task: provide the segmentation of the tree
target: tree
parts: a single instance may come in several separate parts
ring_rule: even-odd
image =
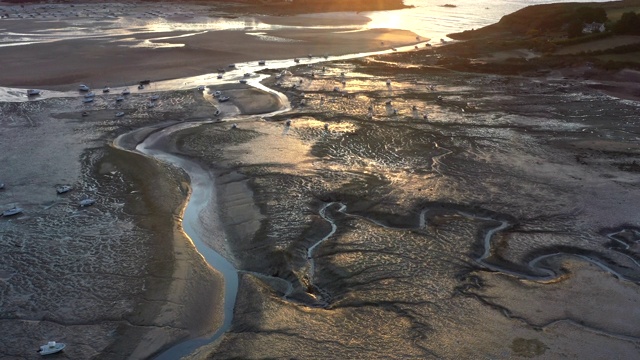
[[[640,16],[634,12],[625,12],[621,17],[619,21],[615,23],[613,29],[615,33],[620,34],[629,34],[640,35]]]

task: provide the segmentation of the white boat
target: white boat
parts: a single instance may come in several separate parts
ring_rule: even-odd
[[[82,84],[80,85],[79,86],[79,91],[90,91],[90,89],[87,85],[83,84]]]
[[[115,98],[116,102],[120,102],[124,100],[125,98],[123,96],[119,96]]]
[[[222,96],[218,98],[218,101],[221,102],[225,102],[229,100],[230,98],[226,96]]]
[[[123,112],[118,112],[114,115],[117,117],[122,117],[126,114]]]
[[[2,214],[3,217],[7,217],[19,214],[23,212],[23,209],[18,207],[14,207],[4,211]]]
[[[238,127],[236,123],[235,123],[233,124],[232,125],[232,129],[237,129],[237,127]]]
[[[130,90],[127,88],[126,88],[122,91],[121,95],[128,95],[130,94]]]
[[[37,89],[28,89],[27,91],[27,95],[30,96],[34,96],[41,95],[42,91]]]
[[[157,95],[154,95],[149,98],[151,101],[155,101],[159,99],[159,95],[155,94]]]
[[[67,193],[73,189],[72,186],[68,185],[61,185],[56,188],[56,192],[59,194]]]
[[[88,97],[90,98],[85,98],[83,99],[83,103],[89,103],[94,101],[94,98],[92,97]]]
[[[4,189],[5,185],[4,183],[0,183],[0,190]]]
[[[213,97],[218,97],[222,95],[223,94],[219,91],[215,91],[213,95],[215,96]]]
[[[144,89],[144,85],[140,84],[140,86],[139,84],[137,88],[140,90]]]
[[[94,204],[95,204],[95,200],[93,199],[88,198],[88,199],[81,200],[79,203],[79,206],[82,207],[90,206]]]
[[[42,345],[38,351],[42,356],[53,354],[61,351],[65,348],[65,344],[63,343],[58,343],[54,341],[49,341],[46,345]]]
[[[242,79],[238,81],[242,84],[247,84],[247,80],[246,79]]]
[[[266,65],[266,61],[264,60],[260,60],[259,62],[258,60],[258,65],[261,65],[262,66]]]
[[[86,98],[91,98],[95,96],[95,93],[91,92],[88,93],[83,96]]]
[[[198,92],[199,91],[203,91],[205,90],[205,86],[203,85],[201,85],[197,87]]]
[[[106,93],[110,92],[110,88],[107,86],[105,86],[102,91],[104,93]]]

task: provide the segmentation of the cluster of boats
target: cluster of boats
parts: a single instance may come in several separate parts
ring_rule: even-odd
[[[20,214],[24,212],[23,208],[16,206],[15,206],[3,211],[1,214],[2,217],[9,217],[14,216]],[[73,187],[70,185],[60,185],[56,187],[56,194],[61,195],[67,193],[73,190]],[[79,201],[78,204],[81,207],[85,207],[93,205],[96,201],[91,198],[86,198]],[[4,189],[5,184],[0,182],[0,189]]]

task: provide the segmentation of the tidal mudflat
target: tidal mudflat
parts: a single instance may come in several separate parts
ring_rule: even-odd
[[[589,84],[560,77],[530,78],[456,73],[440,69],[416,69],[391,57],[295,68],[290,75],[275,76],[265,82],[288,95],[294,109],[270,119],[241,121],[231,133],[228,125],[214,124],[176,135],[179,153],[200,159],[217,173],[223,190],[219,190],[220,210],[229,232],[227,245],[241,276],[232,330],[212,350],[211,358],[297,357],[313,359],[326,352],[341,358],[409,358],[540,357],[598,358],[610,353],[633,355],[638,334],[628,311],[638,305],[637,218],[638,155],[637,102],[618,99],[598,92]],[[232,183],[244,191],[228,192]]]
[[[68,91],[83,75],[101,86],[118,71],[127,79],[140,75],[141,64],[116,71],[74,74],[78,59],[65,63],[64,77],[45,74],[48,84],[71,95],[1,103],[0,152],[4,168],[0,204],[25,208],[20,216],[1,218],[0,305],[0,354],[9,359],[40,357],[35,351],[42,342],[53,338],[68,345],[61,358],[148,358],[186,340],[212,334],[223,324],[224,276],[206,262],[183,232],[182,221],[193,188],[187,171],[136,151],[137,145],[155,135],[155,149],[179,157],[208,171],[215,199],[198,216],[200,229],[211,229],[203,239],[236,268],[239,282],[230,331],[188,357],[193,358],[352,358],[586,358],[635,357],[639,337],[634,310],[639,303],[637,245],[640,235],[637,216],[639,156],[638,101],[602,94],[615,92],[615,81],[596,83],[560,73],[528,77],[455,72],[435,65],[440,52],[422,49],[406,54],[304,64],[287,70],[263,68],[264,84],[287,98],[291,110],[276,93],[237,83],[176,90],[153,80],[150,88],[136,92],[117,102],[118,93],[98,94],[92,103],[82,103],[83,94]],[[163,79],[202,73],[239,59],[257,60],[242,52],[193,69],[180,65],[184,47],[174,47],[167,67],[153,67],[153,75]],[[289,29],[288,36],[310,44],[308,48],[281,47],[275,56],[307,56],[317,30],[298,33]],[[371,31],[362,51],[380,49],[380,36],[402,35],[397,44],[405,44],[416,34]],[[185,129],[161,137],[161,131],[177,124]],[[342,50],[363,39],[342,37]],[[70,184],[74,190],[58,195],[55,187]],[[94,198],[94,206],[80,207],[79,200]],[[214,92],[220,91],[230,99],[222,103]],[[30,83],[36,84],[41,75],[33,72]],[[214,35],[190,43],[208,43]],[[92,47],[88,38],[77,43]]]

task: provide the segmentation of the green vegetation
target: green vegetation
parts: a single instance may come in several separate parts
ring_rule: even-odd
[[[613,27],[613,31],[617,34],[640,35],[640,16],[634,12],[627,12],[623,13],[619,21],[615,23]]]

